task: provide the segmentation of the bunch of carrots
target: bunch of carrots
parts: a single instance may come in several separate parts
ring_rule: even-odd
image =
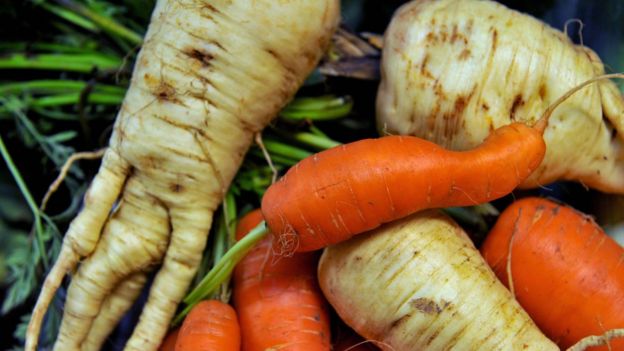
[[[191,153],[171,164],[197,171],[158,178],[151,168],[167,162],[173,146],[162,144],[162,154],[145,153],[150,140],[143,140],[128,148],[127,134],[139,138],[133,113],[117,124],[115,138],[119,150],[108,151],[105,162],[123,162],[125,169],[115,185],[126,199],[107,221],[109,208],[99,210],[98,223],[106,243],[107,231],[119,222],[132,231],[132,214],[141,215],[140,205],[149,201],[160,221],[147,229],[160,233],[163,242],[150,265],[164,260],[172,277],[178,275],[174,268],[185,271],[184,287],[171,287],[160,279],[150,298],[166,302],[167,310],[145,309],[160,316],[155,330],[170,330],[160,345],[162,351],[213,350],[393,350],[498,347],[502,349],[564,349],[624,350],[624,250],[589,217],[563,204],[539,197],[518,198],[503,210],[478,252],[456,224],[433,210],[485,204],[509,196],[540,168],[548,149],[544,136],[554,111],[572,95],[616,74],[588,79],[552,101],[532,123],[514,122],[493,129],[480,145],[468,150],[451,150],[425,139],[408,135],[391,135],[334,146],[301,159],[265,190],[259,209],[246,208],[236,225],[235,242],[226,253],[215,258],[214,266],[186,297],[171,324],[170,317],[195,268],[206,238],[191,243],[172,235],[177,244],[195,254],[189,263],[180,252],[165,251],[172,223],[184,224],[175,229],[192,237],[208,230],[215,206],[186,201],[180,193],[192,194],[189,199],[201,199],[202,193],[193,191],[205,170],[212,170],[220,185],[211,191],[222,199],[233,175],[231,166],[225,174],[212,157],[218,154],[212,135],[201,132],[209,120],[183,109],[198,102],[178,95],[163,81],[150,88],[156,103],[171,109],[171,116],[187,115],[196,122],[188,125],[167,116],[151,116],[153,126],[167,124],[179,128],[177,137],[193,146],[177,146]],[[225,85],[235,83],[238,74],[250,74],[256,83],[263,81],[260,73],[230,67],[231,53],[239,47],[213,42],[206,44],[206,51],[188,50],[179,54],[205,72],[205,91],[198,92],[208,117],[221,112],[225,120],[237,112],[235,92]],[[307,63],[301,67],[291,61],[290,51],[273,49],[292,33],[281,33],[272,43],[253,37],[254,30],[264,33],[266,23],[247,23],[250,29],[240,37],[258,45],[259,56],[275,65],[283,82],[300,82],[320,53],[299,48]],[[432,291],[428,281],[447,282],[458,277],[447,273],[443,256],[439,267],[431,263],[433,274],[420,278],[406,268],[425,252],[457,238],[455,253],[465,259],[449,264],[456,275],[468,272],[480,280],[471,287],[457,287],[449,282],[448,291]],[[278,86],[273,93],[283,97],[269,104],[262,95],[248,93],[259,102],[267,103],[262,123],[248,122],[237,114],[235,120],[245,131],[241,137],[246,141],[234,150],[240,161],[254,133],[267,123],[267,114],[280,109],[293,94],[293,83],[282,91]],[[381,317],[347,295],[345,285],[356,290],[371,283],[394,287],[395,291],[365,291],[371,298],[391,293],[398,306]],[[494,294],[502,301],[491,310],[466,317],[460,305],[479,306],[479,301],[454,301],[453,297],[490,295],[483,285],[495,287],[506,285]],[[201,10],[216,28],[234,26],[239,6],[247,6],[243,0],[230,7],[216,8],[209,4]],[[74,270],[80,257],[91,254],[70,241],[63,246],[72,256],[50,284],[57,286],[65,273]],[[488,330],[489,325],[451,327],[450,321],[471,319],[480,322],[492,318],[492,332],[477,338],[464,335],[475,329]],[[134,345],[157,345],[148,331],[133,339]],[[403,242],[373,243],[372,239],[397,232]],[[134,267],[116,281],[117,287],[131,279],[130,273],[145,274],[143,266]],[[67,344],[87,345],[67,328]],[[440,328],[435,330],[417,327],[420,316]],[[368,263],[382,268],[371,277],[361,270]],[[415,236],[435,230],[443,231],[421,243]],[[336,2],[327,1],[326,16],[336,15]],[[76,310],[97,321],[97,313],[79,306]],[[82,221],[71,228],[76,238],[85,230]],[[498,328],[500,324],[519,325],[518,333]],[[322,42],[329,36],[325,32],[313,35],[306,29],[300,29]],[[45,312],[41,309],[31,329],[37,330]],[[108,290],[98,298],[105,308],[110,300]],[[429,1],[419,0],[411,11],[421,11]],[[333,30],[336,21],[328,17],[326,27]],[[92,204],[95,191],[90,189],[86,201]],[[106,203],[112,204],[118,196],[110,193]],[[125,165],[134,155],[141,163]],[[174,297],[165,298],[167,290],[176,290]],[[44,307],[54,291],[44,294]],[[210,219],[200,216],[207,207]],[[195,229],[197,218],[206,219]],[[185,87],[183,74],[177,83]],[[87,292],[76,295],[89,300]],[[473,344],[456,344],[460,339]],[[210,94],[222,97],[214,102]],[[137,209],[127,210],[135,202]]]

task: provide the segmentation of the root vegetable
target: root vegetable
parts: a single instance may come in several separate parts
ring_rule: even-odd
[[[479,144],[496,128],[518,121],[533,123],[552,102],[579,83],[604,73],[604,67],[597,55],[587,47],[575,45],[562,33],[529,16],[509,9],[493,1],[449,0],[420,0],[409,2],[397,11],[385,33],[381,72],[382,76],[377,98],[377,126],[384,133],[419,136],[453,150],[468,150]],[[544,134],[547,150],[544,161],[532,175],[521,186],[534,187],[560,179],[575,180],[605,192],[624,193],[624,102],[614,82],[605,80],[585,89],[564,102],[555,112]]]
[[[325,249],[319,264],[319,283],[325,295],[342,319],[364,338],[379,341],[376,345],[384,350],[558,350],[557,346],[544,336],[492,272],[462,229],[449,218],[438,212],[424,211]]]
[[[504,210],[481,248],[481,252],[502,282],[509,287],[510,279],[513,283],[516,298],[543,331],[563,348],[568,348],[586,336],[603,334],[607,330],[624,327],[624,249],[606,235],[600,227],[589,217],[569,207],[544,199],[531,197],[518,200]],[[624,338],[610,340],[611,350],[624,349]],[[607,346],[590,350],[608,350]],[[510,266],[511,278],[507,275]]]
[[[241,333],[239,323],[236,312],[229,304],[216,300],[204,300],[195,306],[186,317],[179,331],[175,346],[175,351],[239,351],[241,343]]]
[[[490,201],[508,194],[524,181],[541,162],[545,151],[545,146],[541,133],[544,123],[534,129],[521,123],[513,123],[494,131],[481,145],[470,151],[454,152],[422,139],[408,136],[393,136],[362,140],[323,151],[303,160],[293,167],[277,182],[268,188],[262,200],[262,213],[275,238],[274,250],[284,255],[297,251],[308,251],[346,240],[354,235],[427,208],[474,205]]]
[[[325,300],[318,286],[316,275],[318,256],[317,252],[299,253],[289,257],[279,257],[272,254],[271,237],[265,237],[235,268],[233,278],[233,300],[240,319],[242,338],[242,351],[289,350],[330,351],[330,338],[329,317]],[[237,239],[241,238],[262,221],[262,213],[256,210],[243,217],[237,229]]]
[[[138,56],[131,83],[116,121],[111,139],[100,169],[85,197],[83,210],[72,222],[64,240],[60,255],[46,279],[32,316],[27,335],[26,351],[33,351],[36,346],[44,313],[64,276],[73,271],[83,258],[69,287],[61,329],[55,345],[55,350],[76,350],[81,348],[91,331],[104,303],[117,286],[134,274],[146,272],[161,264],[138,324],[126,346],[127,350],[155,350],[166,332],[169,321],[196,271],[211,223],[213,211],[219,205],[251,142],[254,134],[262,129],[288,101],[318,61],[339,21],[339,2],[335,0],[309,1],[253,1],[245,0],[181,1],[159,0],[156,4],[143,46]]]
[[[132,305],[141,292],[147,279],[146,274],[139,272],[131,275],[119,283],[117,287],[109,294],[103,302],[99,313],[95,318],[92,326],[85,340],[82,345],[82,351],[95,350],[100,350],[106,339],[117,325],[117,323]]]

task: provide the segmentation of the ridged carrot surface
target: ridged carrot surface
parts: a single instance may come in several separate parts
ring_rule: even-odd
[[[330,351],[330,339],[329,318],[325,300],[318,286],[316,275],[318,253],[299,253],[289,257],[279,257],[272,254],[271,237],[266,237],[235,267],[233,278],[233,294],[234,304],[239,314],[242,338],[242,351],[262,351],[269,350],[292,351]],[[242,219],[237,229],[237,238],[240,239],[262,220],[262,213],[257,210],[250,213]]]
[[[569,207],[544,199],[531,197],[516,201],[503,212],[481,248],[481,252],[502,282],[509,286],[507,270],[510,246],[512,280],[516,298],[543,331],[563,348],[567,348],[587,335],[603,335],[609,329],[624,328],[624,249],[613,240],[589,217]],[[611,350],[624,350],[624,339],[614,339],[611,343]],[[609,350],[606,346],[589,350]]]
[[[461,152],[449,151],[435,144],[416,137],[394,136],[362,140],[330,149],[307,158],[290,169],[283,178],[268,189],[262,200],[262,211],[269,227],[275,235],[275,250],[282,254],[313,250],[346,240],[354,235],[427,208],[473,205],[490,201],[508,194],[540,165],[545,153],[545,145],[540,131],[519,122],[496,129],[477,149]]]
[[[231,305],[222,302],[218,300],[205,300],[196,305],[186,317],[180,329],[175,346],[175,351],[240,351],[240,328],[236,312]]]
[[[159,348],[158,351],[175,351],[175,347],[177,339],[179,332],[179,328],[174,329],[176,330],[169,331]]]

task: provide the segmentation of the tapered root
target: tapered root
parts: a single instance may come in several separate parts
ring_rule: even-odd
[[[86,339],[82,345],[81,351],[96,351],[100,350],[104,342],[116,326],[119,321],[132,305],[137,298],[146,282],[147,278],[146,274],[139,272],[129,276],[123,281],[119,283],[117,287],[108,297],[104,302],[99,313],[95,319]]]
[[[99,238],[103,226],[107,219],[111,209],[125,183],[129,169],[128,164],[112,149],[108,149],[105,155],[98,173],[89,188],[84,199],[84,207],[77,217],[73,220],[64,239],[61,251],[54,265],[47,276],[36,304],[27,330],[25,351],[35,351],[38,341],[43,318],[51,302],[65,275],[74,270],[80,258],[89,255],[94,249]]]
[[[193,211],[186,209],[179,211],[171,211],[173,232],[162,267],[157,274],[150,290],[149,296],[133,334],[126,345],[125,350],[135,350],[140,351],[157,349],[165,335],[170,321],[174,314],[179,303],[186,292],[195,273],[203,252],[212,220],[211,211]]]
[[[50,271],[47,276],[35,306],[28,326],[25,347],[25,351],[35,351],[37,346],[39,336],[42,322],[45,314],[50,304],[66,273],[75,269],[79,258],[78,254],[68,245],[63,245],[59,257]]]

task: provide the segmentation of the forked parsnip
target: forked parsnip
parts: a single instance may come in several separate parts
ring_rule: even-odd
[[[325,249],[320,261],[318,273],[320,286],[330,303],[345,322],[366,339],[378,341],[374,344],[384,350],[400,351],[423,350],[559,350],[557,346],[543,335],[509,292],[498,280],[462,229],[448,217],[436,210],[428,210],[384,225],[377,229]]]
[[[106,339],[116,327],[119,320],[130,308],[141,292],[147,279],[146,273],[142,272],[137,272],[127,277],[116,286],[104,300],[100,309],[99,313],[95,318],[87,336],[80,349],[87,350],[97,350],[102,346]]]
[[[131,83],[116,120],[110,142],[99,171],[85,196],[83,209],[70,225],[58,259],[46,279],[29,324],[26,350],[35,350],[43,317],[52,298],[66,274],[75,272],[68,290],[62,325],[55,346],[56,350],[98,350],[104,337],[128,307],[145,279],[147,272],[160,265],[138,324],[126,346],[127,350],[153,350],[158,347],[179,302],[185,293],[198,265],[211,224],[213,211],[219,205],[253,138],[293,96],[297,89],[319,60],[339,20],[339,0],[309,0],[158,0],[144,42],[136,61]]]
[[[530,16],[511,10],[496,2],[487,0],[419,0],[407,3],[396,12],[385,34],[381,73],[382,77],[377,98],[377,124],[383,133],[419,136],[454,150],[466,150],[478,145],[495,129],[514,122],[534,123],[548,106],[574,86],[604,73],[604,67],[598,56],[589,48],[573,44],[565,34]],[[624,193],[624,101],[614,82],[603,80],[580,91],[560,105],[552,116],[544,135],[547,146],[545,158],[539,168],[523,183],[522,187],[535,187],[560,179],[575,180],[605,192]]]

